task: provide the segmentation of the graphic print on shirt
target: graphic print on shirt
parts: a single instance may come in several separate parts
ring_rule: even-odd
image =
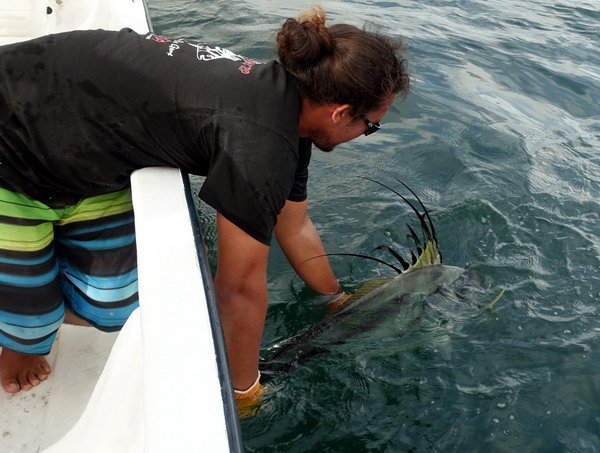
[[[235,53],[227,49],[219,47],[213,47],[201,42],[193,43],[181,38],[171,38],[163,35],[149,34],[146,38],[162,44],[170,44],[165,55],[172,57],[176,51],[186,44],[196,49],[196,56],[199,61],[211,61],[219,59],[227,59],[233,61],[240,61],[242,62],[238,69],[242,73],[247,75],[251,72],[252,68],[255,64],[260,64],[260,62]]]

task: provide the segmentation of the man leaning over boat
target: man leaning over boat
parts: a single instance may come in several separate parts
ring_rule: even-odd
[[[250,398],[260,390],[259,351],[267,309],[266,265],[273,233],[291,265],[310,288],[340,302],[345,296],[325,256],[322,242],[308,214],[307,179],[312,145],[328,153],[337,145],[374,132],[398,94],[406,95],[410,84],[399,44],[389,37],[343,24],[326,26],[324,13],[318,6],[296,19],[287,19],[277,34],[278,61],[258,62],[217,46],[154,34],[139,35],[132,31],[72,31],[0,47],[0,347],[0,373],[4,390],[10,393],[28,390],[47,378],[51,370],[45,358],[63,321],[89,324],[105,331],[119,330],[137,305],[137,267],[129,177],[135,169],[153,166],[179,167],[188,173],[207,176],[198,196],[217,211],[218,261],[214,284],[237,399]]]

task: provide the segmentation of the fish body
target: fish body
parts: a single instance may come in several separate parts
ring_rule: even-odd
[[[431,303],[450,297],[461,299],[474,287],[479,286],[478,277],[470,271],[459,267],[443,265],[434,226],[428,211],[419,198],[406,184],[398,180],[416,199],[419,205],[410,201],[395,190],[377,181],[369,180],[388,188],[410,206],[418,219],[422,233],[420,237],[411,226],[407,224],[409,238],[414,242],[415,251],[410,251],[411,259],[405,259],[391,247],[382,245],[376,248],[392,255],[398,262],[400,267],[392,265],[380,259],[371,256],[348,253],[334,254],[365,258],[385,264],[395,270],[399,274],[392,278],[369,281],[353,294],[339,309],[305,331],[270,348],[268,359],[260,363],[264,383],[278,373],[296,368],[311,358],[329,351],[337,345],[341,345],[362,334],[384,326],[392,320],[403,318],[403,326],[419,317],[401,311],[409,309],[421,309]]]
[[[423,307],[437,298],[444,297],[444,291],[454,291],[454,286],[460,281],[469,278],[469,271],[459,267],[436,264],[413,270],[389,279],[369,281],[353,295],[339,311],[329,314],[325,319],[299,334],[283,341],[271,348],[268,359],[261,364],[261,371],[266,380],[281,372],[293,370],[310,359],[323,353],[364,333],[375,329],[403,314],[405,319],[415,319],[415,316],[402,313],[403,309],[414,308],[416,302],[419,307]]]

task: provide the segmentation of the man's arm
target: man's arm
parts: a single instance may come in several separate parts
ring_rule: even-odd
[[[238,390],[244,390],[250,387],[256,380],[258,373],[259,352],[266,314],[267,302],[266,267],[269,247],[256,240],[221,215],[217,213],[218,251],[218,262],[215,283],[216,299],[228,353],[234,388]]]
[[[333,294],[339,292],[339,285],[331,268],[328,258],[322,255],[326,253],[318,233],[308,214],[308,201],[299,202],[287,201],[278,217],[275,229],[275,236],[292,267],[308,286],[317,292],[324,294]]]

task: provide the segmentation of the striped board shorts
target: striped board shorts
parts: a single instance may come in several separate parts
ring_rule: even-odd
[[[64,320],[65,308],[103,331],[115,331],[121,328],[132,311],[138,306],[137,283],[137,265],[132,203],[130,189],[83,199],[78,204],[58,209],[49,207],[24,195],[0,188],[0,346],[19,353],[44,355],[50,351],[58,329]]]

